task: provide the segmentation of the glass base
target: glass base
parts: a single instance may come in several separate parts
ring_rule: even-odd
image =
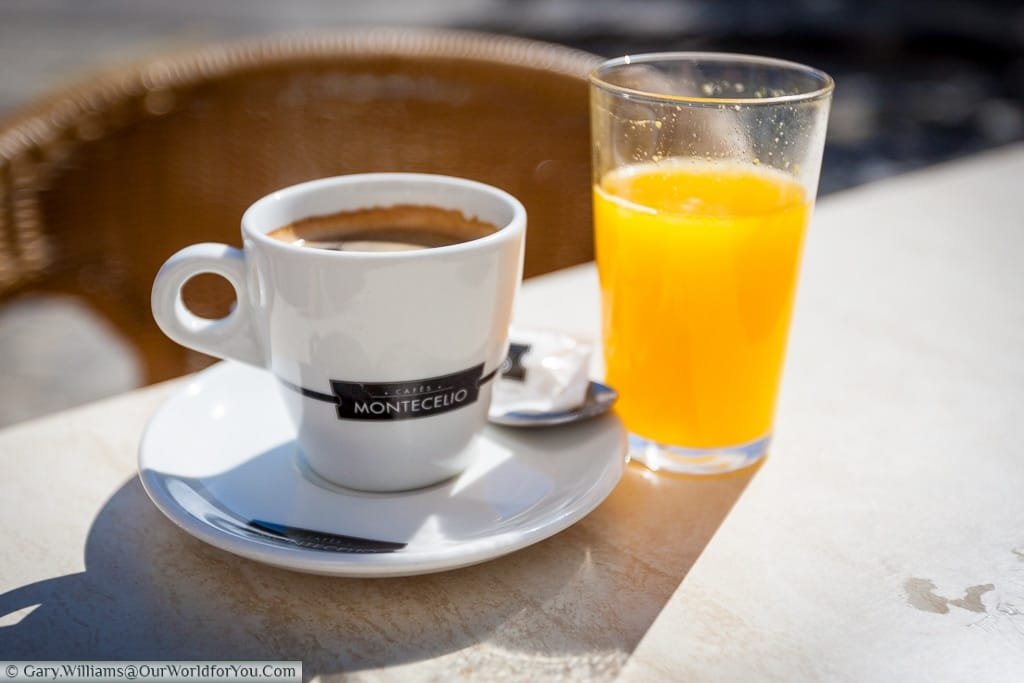
[[[711,475],[732,472],[749,466],[759,461],[766,454],[771,439],[770,435],[746,444],[721,448],[693,449],[661,444],[631,433],[629,439],[630,458],[643,464],[653,471],[665,471],[674,473],[696,475]]]

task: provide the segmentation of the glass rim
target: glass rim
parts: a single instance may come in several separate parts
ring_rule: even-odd
[[[756,106],[787,104],[818,100],[830,96],[834,89],[834,79],[824,71],[797,62],[770,57],[739,53],[693,51],[670,51],[628,55],[606,60],[594,68],[589,75],[589,80],[592,85],[614,94],[662,102]],[[766,97],[750,97],[678,95],[643,90],[614,84],[603,78],[603,74],[618,67],[659,62],[677,62],[682,61],[749,64],[773,67],[783,70],[803,73],[815,79],[820,83],[819,87],[804,92]]]

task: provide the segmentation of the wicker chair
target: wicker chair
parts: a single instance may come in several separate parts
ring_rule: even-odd
[[[31,291],[70,293],[83,298],[137,348],[149,383],[176,376],[212,361],[166,340],[150,318],[149,291],[157,268],[176,249],[201,240],[239,244],[239,217],[249,203],[273,189],[316,177],[359,172],[398,170],[443,173],[477,179],[506,189],[525,202],[530,220],[525,269],[527,277],[591,259],[587,75],[597,58],[567,48],[513,38],[451,31],[377,31],[350,34],[293,37],[244,42],[151,61],[61,92],[20,112],[0,128],[0,303]],[[223,282],[192,282],[185,295],[196,312],[215,315],[230,304],[230,290]]]

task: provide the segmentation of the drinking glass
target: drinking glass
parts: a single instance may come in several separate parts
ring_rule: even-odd
[[[817,187],[833,84],[828,74],[799,64],[761,57],[710,53],[661,53],[628,56],[604,62],[591,75],[591,108],[595,244],[602,299],[602,320],[607,381],[621,393],[617,409],[630,433],[631,456],[652,468],[692,474],[722,473],[748,466],[763,457],[769,447],[802,246]]]

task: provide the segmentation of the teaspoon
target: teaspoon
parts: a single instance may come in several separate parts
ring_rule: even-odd
[[[493,424],[510,427],[525,428],[555,426],[589,419],[604,413],[610,409],[618,397],[617,391],[608,386],[591,380],[584,400],[580,405],[570,409],[554,411],[516,411],[496,412],[492,405],[492,411],[489,415],[489,421]]]

